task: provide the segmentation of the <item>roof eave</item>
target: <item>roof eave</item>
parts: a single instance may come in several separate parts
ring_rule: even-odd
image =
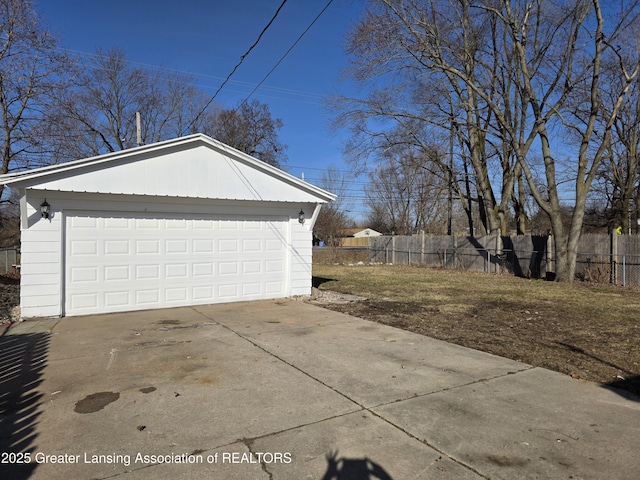
[[[58,175],[82,168],[101,165],[105,163],[126,159],[133,156],[165,149],[182,145],[204,143],[215,149],[220,150],[242,162],[247,163],[255,168],[280,179],[327,202],[335,200],[337,196],[320,188],[306,182],[292,175],[212,138],[200,133],[165,141],[101,155],[26,171],[0,175],[0,184],[27,188],[37,185],[37,181],[52,175]]]

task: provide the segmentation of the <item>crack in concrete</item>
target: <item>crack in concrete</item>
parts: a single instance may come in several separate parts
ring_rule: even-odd
[[[375,407],[368,407],[358,402],[342,392],[282,358],[276,354],[268,350],[240,333],[221,323],[220,325],[234,334],[273,357],[343,397],[349,401],[360,407],[361,411],[365,411],[384,422],[402,432],[409,437],[419,442],[464,468],[487,480],[491,479],[477,470],[473,467],[431,444],[425,439],[420,438],[372,410],[369,408],[377,408]],[[528,370],[535,367],[530,367],[516,372],[510,372],[487,379],[481,379],[464,385],[465,386],[517,373]],[[267,438],[277,434],[276,431],[258,438]],[[445,391],[460,387],[461,385],[440,390]],[[336,418],[350,414],[355,412],[351,412],[333,417]],[[324,419],[317,422],[313,422],[309,424],[320,423],[329,419]],[[390,403],[395,403],[402,400],[398,400]],[[429,394],[436,393],[431,391]],[[409,397],[409,399],[417,397]],[[256,439],[251,439],[252,442]]]
[[[246,446],[249,452],[252,457],[256,457],[256,456],[253,450],[253,444],[256,438],[243,438],[237,440]],[[268,475],[269,480],[273,480],[273,474],[267,470],[267,465],[262,459],[260,462],[262,470]]]
[[[432,395],[457,389],[480,383],[486,382],[512,375],[528,371],[538,367],[528,366],[516,371],[510,371],[506,373],[471,381],[469,382],[444,388],[421,394],[414,394],[413,396],[402,398],[372,406],[367,408],[377,408],[391,405],[413,399],[426,397]]]

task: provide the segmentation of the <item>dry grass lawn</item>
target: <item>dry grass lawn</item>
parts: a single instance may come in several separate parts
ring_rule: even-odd
[[[454,343],[560,372],[574,377],[619,387],[640,395],[640,290],[579,283],[571,285],[499,275],[388,265],[367,266],[313,265],[314,281],[320,290],[329,290],[365,296],[367,300],[346,305],[328,304],[328,308]]]

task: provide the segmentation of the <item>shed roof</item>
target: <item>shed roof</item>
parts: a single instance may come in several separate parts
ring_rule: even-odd
[[[308,183],[298,178],[203,134],[195,134],[179,138],[70,162],[0,176],[0,184],[27,189],[31,188],[53,191],[101,193],[218,199],[324,203],[335,199],[335,195]]]

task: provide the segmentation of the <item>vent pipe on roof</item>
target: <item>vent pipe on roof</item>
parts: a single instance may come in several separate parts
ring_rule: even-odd
[[[138,147],[142,145],[141,132],[141,119],[140,112],[136,112],[136,119],[137,139],[137,145]]]

